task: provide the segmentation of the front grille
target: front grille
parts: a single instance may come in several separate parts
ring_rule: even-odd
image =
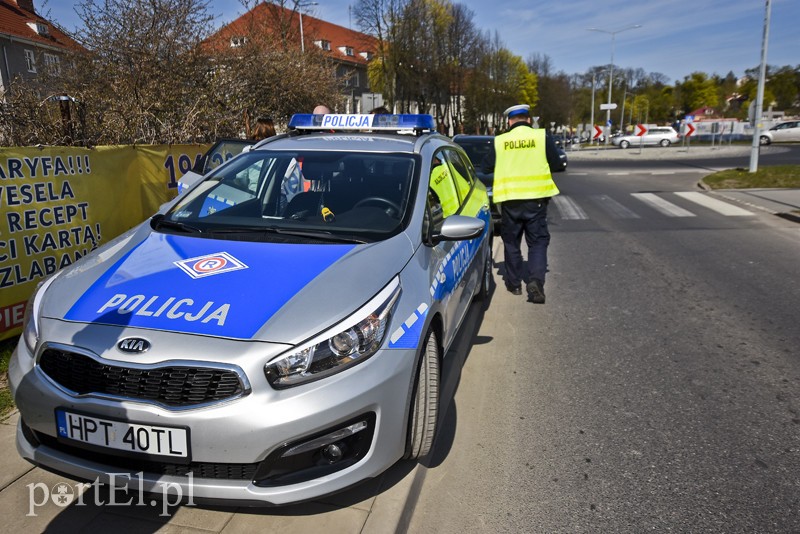
[[[39,443],[51,448],[79,458],[109,466],[110,468],[166,476],[187,476],[191,474],[197,478],[225,480],[252,480],[260,463],[228,463],[194,462],[187,464],[182,464],[131,457],[127,457],[100,453],[65,444],[50,436],[28,429]]]
[[[231,370],[193,366],[169,366],[149,368],[136,368],[105,364],[81,354],[49,348],[43,352],[39,362],[40,369],[55,382],[70,391],[79,394],[102,394],[149,401],[175,407],[183,407],[225,400],[241,395],[245,390],[238,374]]]

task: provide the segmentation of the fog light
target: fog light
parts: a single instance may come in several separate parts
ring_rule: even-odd
[[[368,428],[368,422],[364,420],[340,429],[336,431],[293,447],[284,452],[281,456],[288,457],[312,451],[321,447],[330,446],[329,444],[341,443],[340,440],[353,435]]]
[[[373,411],[324,430],[319,433],[285,445],[275,450],[261,462],[253,479],[255,484],[261,487],[273,487],[299,483],[323,477],[350,467],[365,458],[371,447],[375,431],[376,415]]]
[[[332,463],[336,462],[342,459],[344,455],[344,451],[341,449],[345,448],[344,444],[340,442],[326,446],[322,451],[322,454],[325,459]]]

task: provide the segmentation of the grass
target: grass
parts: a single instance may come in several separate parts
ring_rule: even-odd
[[[8,366],[11,355],[18,341],[19,337],[14,337],[0,342],[0,418],[4,416],[14,408],[13,398],[8,388],[7,377]]]
[[[783,165],[779,166],[761,166],[755,173],[751,173],[746,169],[740,168],[724,170],[707,176],[702,180],[710,189],[740,189],[763,188],[800,188],[800,165]]]

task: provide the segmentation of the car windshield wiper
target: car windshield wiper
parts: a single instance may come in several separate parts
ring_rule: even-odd
[[[354,236],[333,234],[332,232],[320,230],[315,231],[309,230],[292,229],[280,228],[275,226],[267,227],[267,231],[272,231],[278,234],[321,239],[338,242],[364,244],[368,242]]]
[[[163,227],[180,230],[187,233],[203,233],[203,230],[185,223],[166,219],[164,214],[157,214],[151,218],[150,225],[154,230]]]
[[[282,235],[320,239],[333,242],[353,243],[364,244],[368,242],[364,240],[351,235],[338,235],[328,231],[317,231],[293,229],[288,229],[275,226],[261,226],[253,225],[251,226],[233,226],[222,229],[216,229],[206,232],[212,235],[217,234],[229,234],[262,233],[273,233]]]

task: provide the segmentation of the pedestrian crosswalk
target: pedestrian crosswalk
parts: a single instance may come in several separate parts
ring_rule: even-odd
[[[586,220],[590,218],[589,214],[592,210],[581,205],[588,203],[599,208],[606,214],[616,219],[638,219],[656,214],[674,218],[692,218],[710,211],[728,217],[756,216],[754,213],[731,203],[720,200],[702,192],[662,192],[656,193],[646,192],[632,193],[615,198],[605,194],[584,196],[577,198],[563,194],[553,197],[552,201],[556,209],[551,211],[551,216],[555,215],[565,220]],[[624,197],[629,197],[633,202]]]

